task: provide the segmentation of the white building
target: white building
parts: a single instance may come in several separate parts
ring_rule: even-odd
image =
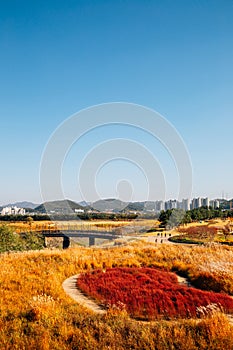
[[[84,213],[84,210],[82,209],[75,209],[75,211],[74,209],[75,213]]]
[[[13,207],[6,207],[2,208],[1,213],[1,215],[25,215],[25,209],[23,208],[19,208],[15,206]]]
[[[161,212],[162,210],[175,209],[181,209],[185,211],[191,210],[193,209],[197,209],[201,207],[210,207],[210,206],[215,209],[219,208],[220,204],[219,200],[215,199],[216,200],[211,200],[207,197],[204,198],[200,197],[196,197],[198,198],[193,198],[190,202],[190,199],[182,199],[182,201],[174,200],[160,201],[156,201],[155,204],[155,208],[156,212]]]
[[[189,199],[183,199],[182,201],[182,205],[181,209],[185,210],[183,211],[187,211],[191,208],[190,207]]]
[[[165,205],[164,201],[160,200],[162,201],[156,201],[155,204],[155,208],[156,212],[160,212],[165,209]]]
[[[210,206],[214,209],[219,208],[220,204],[219,200],[211,200],[209,204],[210,204]]]
[[[172,209],[177,209],[178,207],[178,201],[176,200],[169,200],[165,202],[165,210]]]
[[[201,201],[202,202],[202,206],[209,207],[210,206],[210,202],[208,197],[204,198],[202,198]]]
[[[201,207],[202,205],[202,201],[200,197],[196,198],[193,198],[191,204],[191,209],[196,209]]]

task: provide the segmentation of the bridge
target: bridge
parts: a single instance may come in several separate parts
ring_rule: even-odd
[[[119,238],[119,235],[118,235],[111,231],[98,231],[92,230],[94,231],[74,230],[61,230],[63,231],[57,230],[43,230],[39,231],[36,231],[41,234],[46,238],[48,237],[53,238],[58,237],[63,238],[63,249],[67,249],[70,245],[70,238],[76,238],[74,237],[85,238],[89,237],[89,247],[95,245],[95,239],[97,238],[111,240]]]

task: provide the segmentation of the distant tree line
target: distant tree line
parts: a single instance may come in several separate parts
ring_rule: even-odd
[[[100,213],[94,212],[85,212],[87,213],[82,213],[78,214],[79,219],[84,220],[98,220],[96,219],[105,220],[111,220],[115,221],[124,220],[132,220],[137,218],[138,216],[137,214],[131,213],[112,213],[98,212]]]
[[[38,221],[51,220],[49,216],[45,214],[41,215],[42,214],[37,214],[33,215],[4,215],[0,216],[0,221],[13,222],[20,222],[27,221],[27,220],[30,216],[34,221]]]
[[[180,224],[185,224],[197,221],[208,220],[216,218],[222,218],[233,217],[233,211],[229,210],[223,210],[218,208],[214,209],[211,207],[202,207],[194,209],[188,211],[184,211],[181,209],[170,209],[165,211],[161,211],[160,216],[159,214],[160,227],[165,227],[169,226],[172,227],[176,226]]]
[[[133,213],[120,213],[90,212],[83,212],[85,213],[73,214],[53,214],[49,215],[45,214],[23,215],[4,215],[0,217],[0,221],[16,222],[21,221],[27,221],[28,217],[30,217],[35,221],[42,221],[47,220],[45,221],[56,220],[60,221],[79,220],[77,219],[84,220],[116,220],[114,221],[123,220],[131,220],[135,219],[139,216],[138,215]]]

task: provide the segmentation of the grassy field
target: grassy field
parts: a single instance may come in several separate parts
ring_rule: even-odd
[[[201,319],[191,319],[145,323],[140,323],[130,318],[126,311],[110,308],[106,315],[96,315],[76,303],[66,295],[62,288],[62,282],[68,277],[82,272],[115,267],[162,267],[169,271],[175,271],[188,277],[193,284],[197,284],[199,288],[224,292],[233,294],[233,251],[231,247],[215,246],[196,247],[180,246],[169,244],[154,245],[143,242],[135,242],[123,247],[118,247],[110,249],[86,248],[74,248],[63,251],[56,250],[52,251],[48,250],[33,252],[13,253],[0,255],[0,297],[1,301],[0,310],[0,349],[8,350],[15,349],[50,350],[73,349],[152,349],[165,350],[169,349],[228,350],[233,349],[232,327],[225,315],[217,313]]]
[[[13,230],[13,232],[18,233],[26,232],[29,234],[36,231],[48,230],[52,232],[56,230],[64,231],[67,230],[75,230],[90,231],[95,230],[100,232],[104,232],[109,231],[114,232],[118,235],[129,235],[135,236],[136,233],[141,231],[145,232],[150,229],[158,227],[159,223],[157,220],[150,220],[140,219],[138,220],[128,220],[120,221],[102,220],[84,221],[80,220],[62,221],[41,221],[9,222],[0,221],[0,228],[5,225]],[[62,238],[46,238],[46,246],[51,249],[56,248],[62,248],[63,240]],[[70,242],[71,246],[89,246],[89,238],[72,238]],[[96,245],[104,245],[108,244],[112,245],[114,243],[105,239],[96,239],[95,242]],[[120,244],[119,238],[116,242],[116,244]],[[130,240],[130,237],[126,238]]]
[[[33,221],[29,223],[28,221],[22,222],[10,222],[6,224],[13,228],[15,232],[24,232],[46,230],[57,230],[55,229],[64,230],[70,229],[83,230],[99,230],[108,231],[112,230],[129,225],[136,228],[139,226],[144,226],[149,228],[158,226],[159,222],[156,220],[146,220],[140,219],[142,220],[122,221],[100,220],[86,221],[82,220],[62,221],[55,221],[57,222],[49,221]],[[7,223],[3,221],[0,221],[0,226]]]
[[[173,234],[178,236],[174,238],[173,237],[173,241],[188,243],[206,243],[210,242],[221,243],[228,243],[233,244],[233,224],[232,219],[220,220],[222,219],[216,219],[214,220],[202,221],[198,223],[193,223],[186,225],[182,225],[173,230]]]

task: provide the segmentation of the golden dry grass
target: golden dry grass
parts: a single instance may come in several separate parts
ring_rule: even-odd
[[[143,226],[147,226],[148,228],[156,226],[160,223],[156,220],[146,220],[143,219],[139,220],[134,220],[130,221],[124,220],[119,221],[105,220],[97,220],[87,221],[82,220],[60,221],[46,221],[48,220],[40,221],[33,221],[29,224],[27,221],[23,222],[10,222],[6,224],[11,227],[16,232],[22,232],[37,231],[45,229],[45,230],[52,229],[50,230],[57,229],[64,230],[68,229],[85,230],[93,230],[97,229],[106,231],[116,229],[116,228],[130,225],[134,227]],[[0,220],[0,225],[4,225],[6,222]]]
[[[180,227],[185,227],[183,228],[187,229],[191,227],[198,227],[202,226],[211,227],[222,228],[227,225],[229,224],[232,225],[232,219],[230,218],[225,219],[215,218],[216,219],[209,220],[205,220],[197,222],[193,222],[183,225],[176,227],[173,229],[166,232],[172,233],[172,235],[179,235],[180,233]]]
[[[153,349],[164,350],[170,349],[233,350],[232,326],[224,315],[218,314],[200,321],[190,320],[171,322],[166,321],[140,324],[130,319],[126,313],[115,310],[109,310],[105,316],[95,315],[69,298],[62,289],[62,283],[67,277],[87,270],[117,266],[158,266],[167,268],[168,270],[175,269],[194,275],[204,271],[214,273],[220,278],[225,277],[232,286],[233,266],[232,268],[233,250],[228,247],[215,246],[190,248],[185,246],[177,246],[170,244],[162,244],[157,246],[143,242],[138,242],[122,247],[112,249],[82,248],[74,248],[63,251],[45,251],[3,254],[0,257],[0,298],[1,302],[0,311],[0,349],[8,350],[15,349],[50,350],[73,349]]]

